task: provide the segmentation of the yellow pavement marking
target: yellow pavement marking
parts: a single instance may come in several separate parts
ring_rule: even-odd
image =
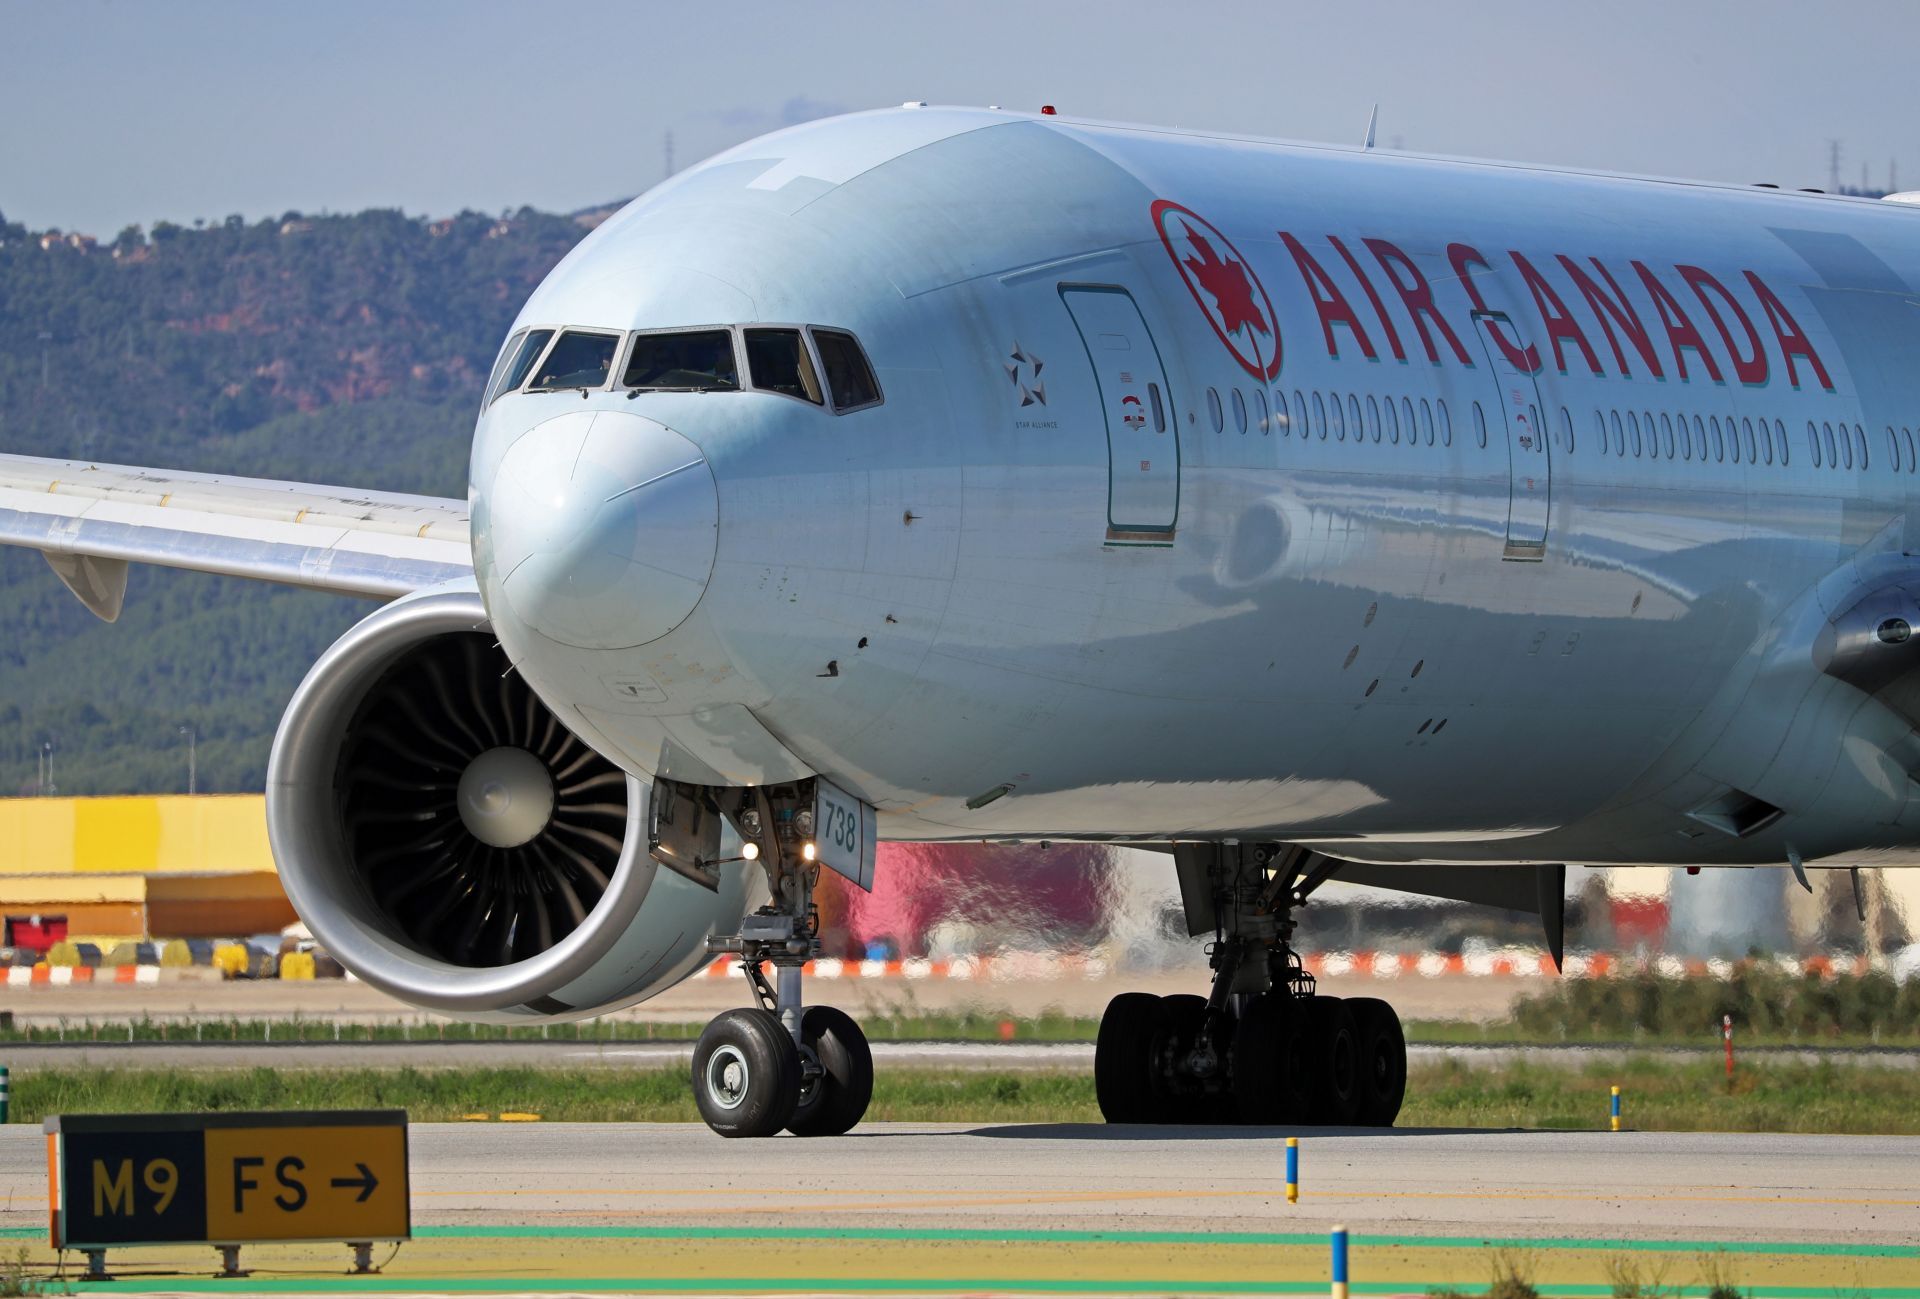
[[[1301,1192],[1302,1199],[1323,1202],[1358,1199],[1481,1200],[1537,1200],[1583,1203],[1610,1203],[1624,1199],[1684,1203],[1740,1203],[1920,1208],[1920,1198],[1899,1198],[1689,1193],[1643,1189],[1579,1192],[1520,1189],[1467,1189],[1456,1191],[1412,1191],[1338,1186]],[[1077,1192],[1031,1192],[1012,1195],[927,1195],[918,1188],[895,1191],[862,1186],[866,1195],[886,1198],[803,1203],[770,1209],[748,1207],[745,1212],[860,1211],[906,1207],[973,1207],[1175,1199],[1284,1197],[1284,1183],[1209,1190],[1183,1187]],[[765,1197],[765,1188],[507,1188],[413,1192],[415,1197],[442,1197],[561,1196],[695,1198]],[[799,1195],[840,1195],[841,1188],[802,1188],[797,1188]],[[659,1212],[697,1212],[678,1208]],[[556,1210],[549,1213],[596,1212]]]

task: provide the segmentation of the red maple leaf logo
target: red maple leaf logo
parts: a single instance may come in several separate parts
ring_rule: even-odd
[[[1254,301],[1253,288],[1240,261],[1221,261],[1211,245],[1201,234],[1189,227],[1185,235],[1198,254],[1198,258],[1188,257],[1182,261],[1198,283],[1214,300],[1221,317],[1223,331],[1231,335],[1248,327],[1262,334],[1270,333],[1264,315]]]

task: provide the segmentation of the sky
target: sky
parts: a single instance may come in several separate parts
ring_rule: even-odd
[[[1920,189],[1920,79],[1913,70],[1920,5],[1883,0],[1816,6],[1801,0],[1606,0],[1602,3],[1485,2],[1195,3],[886,2],[526,3],[336,0],[300,6],[201,0],[0,0],[0,213],[17,222],[109,236],[127,224],[388,207],[427,217],[524,205],[568,212],[636,194],[662,178],[667,131],[679,166],[794,120],[911,100],[1034,108],[1050,102],[1067,114],[1308,140],[1357,141],[1377,101],[1380,143],[1424,151],[1743,182],[1827,185],[1829,139],[1843,141],[1843,182],[1885,185],[1891,160],[1908,186]]]

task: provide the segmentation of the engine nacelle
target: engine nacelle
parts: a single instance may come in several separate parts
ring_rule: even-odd
[[[565,729],[510,665],[492,637],[479,595],[470,589],[444,589],[405,598],[368,615],[325,652],[307,674],[284,714],[270,758],[266,805],[270,839],[286,893],[318,941],[355,975],[410,1004],[451,1015],[499,1021],[586,1016],[640,1000],[678,982],[705,960],[709,934],[738,932],[740,917],[765,894],[758,870],[743,862],[722,867],[717,891],[660,868],[649,855],[644,825],[648,789]]]

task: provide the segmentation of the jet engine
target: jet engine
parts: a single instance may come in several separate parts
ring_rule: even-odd
[[[289,703],[275,739],[268,771],[267,818],[272,847],[288,897],[317,940],[358,977],[414,1005],[467,1018],[580,1017],[632,1003],[672,985],[706,960],[708,934],[737,932],[741,916],[765,892],[760,873],[739,862],[722,867],[714,890],[658,866],[649,853],[645,824],[649,789],[566,729],[516,672],[492,637],[480,598],[471,589],[442,589],[402,599],[363,619],[320,657]]]

